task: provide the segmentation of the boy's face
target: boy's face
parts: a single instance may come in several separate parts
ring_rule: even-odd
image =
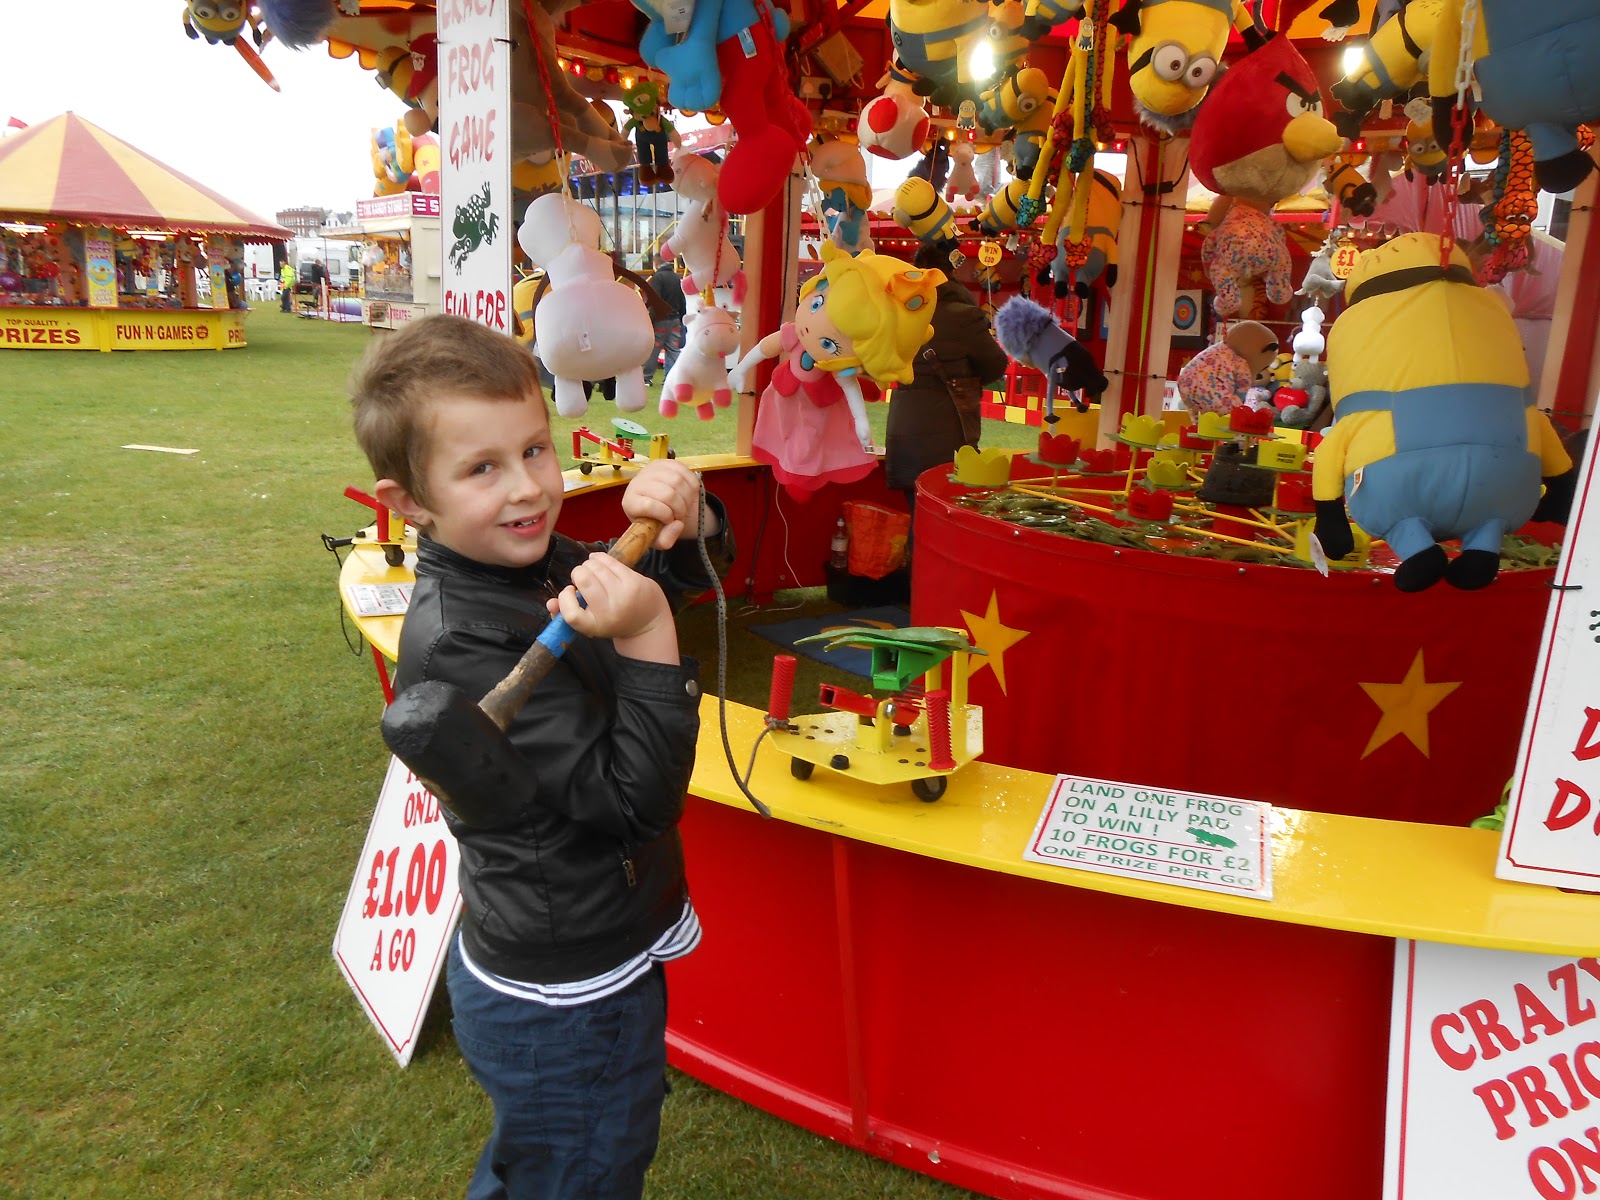
[[[422,483],[428,503],[411,502],[417,511],[400,510],[416,524],[427,527],[433,539],[462,555],[482,563],[510,567],[528,566],[541,561],[547,552],[563,498],[563,481],[542,399],[534,394],[516,402],[445,394],[431,404],[431,441]]]

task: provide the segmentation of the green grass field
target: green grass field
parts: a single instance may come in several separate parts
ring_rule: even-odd
[[[302,321],[261,305],[249,321],[250,347],[225,353],[0,352],[0,497],[6,529],[0,573],[0,903],[5,915],[7,969],[0,983],[0,1195],[22,1197],[459,1197],[490,1121],[488,1104],[466,1073],[449,1034],[440,993],[412,1066],[398,1070],[338,973],[328,951],[387,760],[376,729],[381,700],[370,662],[341,638],[335,567],[317,534],[347,535],[366,522],[341,490],[371,477],[349,434],[343,381],[371,335],[364,328]],[[676,1074],[650,1197],[951,1197],[965,1194],[796,1129]],[[762,704],[772,648],[743,628],[774,615],[742,612],[734,624],[729,694]],[[731,448],[732,422],[677,421],[669,428],[679,453]],[[686,620],[685,648],[709,657],[716,642],[707,605]],[[990,444],[1027,444],[1027,430],[990,423]],[[127,442],[198,449],[192,457],[121,449]],[[779,601],[820,603],[816,592]]]

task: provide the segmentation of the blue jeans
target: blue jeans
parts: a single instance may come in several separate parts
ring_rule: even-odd
[[[467,1200],[635,1200],[642,1195],[644,1175],[656,1151],[666,1083],[666,990],[664,973],[659,963],[621,993],[586,1005],[559,1008],[508,996],[484,985],[462,964],[458,938],[453,940],[447,968],[455,1037],[468,1066],[493,1103],[494,1124],[467,1190]]]
[[[647,384],[653,382],[658,356],[664,356],[661,365],[664,374],[670,372],[685,345],[685,331],[680,319],[675,318],[668,323],[654,325],[655,342],[650,356],[645,365],[645,375]]]

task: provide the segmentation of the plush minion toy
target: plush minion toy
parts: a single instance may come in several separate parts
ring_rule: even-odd
[[[1286,304],[1292,294],[1289,250],[1283,233],[1268,214],[1275,203],[1304,189],[1321,169],[1321,161],[1339,149],[1343,139],[1323,115],[1318,81],[1308,65],[1286,36],[1271,36],[1233,67],[1216,86],[1195,122],[1190,143],[1190,165],[1197,179],[1212,191],[1236,200],[1202,246],[1202,260],[1214,291],[1214,311],[1225,318],[1247,310],[1248,290],[1257,278],[1264,281],[1266,298],[1275,304]]]
[[[1013,149],[1013,168],[1018,179],[1029,179],[1041,153],[1043,139],[1050,126],[1056,94],[1049,86],[1047,75],[1038,68],[1029,67],[1008,75],[1000,84],[981,93],[976,117],[987,133],[1006,128],[1012,129]]]
[[[1257,383],[1257,376],[1268,371],[1278,353],[1279,345],[1276,335],[1267,327],[1254,321],[1239,321],[1231,325],[1223,340],[1207,347],[1183,366],[1177,380],[1179,394],[1190,413],[1197,417],[1204,412],[1229,413],[1234,406],[1244,404],[1250,391]]]
[[[1328,335],[1327,360],[1335,421],[1316,450],[1313,477],[1317,516],[1315,532],[1329,558],[1343,558],[1353,547],[1350,519],[1387,542],[1401,561],[1394,582],[1401,591],[1420,591],[1442,580],[1468,590],[1487,586],[1498,574],[1502,537],[1533,518],[1565,520],[1558,501],[1570,495],[1571,462],[1548,418],[1532,406],[1527,365],[1513,320],[1501,297],[1477,285],[1464,251],[1453,247],[1449,268],[1442,268],[1438,235],[1413,232],[1362,254],[1345,285],[1346,306]],[[1463,551],[1452,561],[1437,542],[1459,538]],[[1552,487],[1541,506],[1541,477]]]

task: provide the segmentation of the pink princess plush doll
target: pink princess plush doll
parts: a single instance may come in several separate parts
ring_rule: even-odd
[[[744,392],[752,370],[760,360],[782,356],[761,399],[752,438],[752,456],[770,465],[775,478],[794,497],[804,500],[828,482],[848,482],[865,477],[876,465],[858,374],[882,384],[912,382],[914,356],[931,336],[936,287],[946,278],[939,270],[925,270],[869,250],[853,256],[825,241],[822,246],[823,270],[801,287],[794,320],[760,340],[729,375],[734,390]]]

